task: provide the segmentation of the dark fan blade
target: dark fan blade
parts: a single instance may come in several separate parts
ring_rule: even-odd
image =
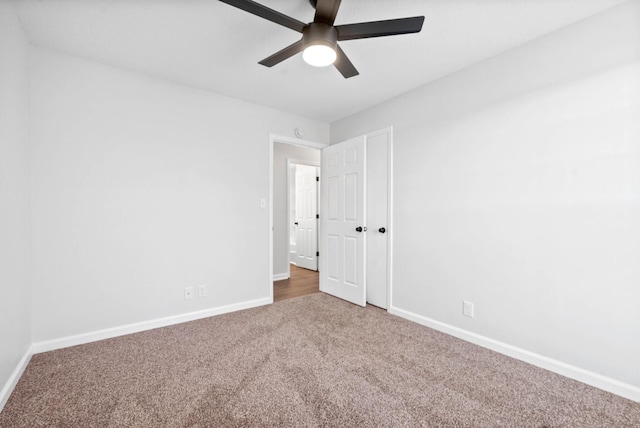
[[[315,12],[314,22],[319,23],[324,23],[332,26],[334,24],[341,0],[317,0],[316,7],[316,14]]]
[[[334,65],[338,70],[345,78],[349,78],[358,75],[359,73],[357,70],[340,47],[341,46],[336,46],[337,57],[334,63]]]
[[[298,32],[302,33],[305,24],[295,19],[281,13],[250,0],[219,0],[222,2],[243,10],[260,17],[289,28]]]
[[[259,62],[259,64],[269,67],[271,67],[279,63],[304,50],[304,44],[301,38],[301,40],[291,45],[268,57]]]
[[[424,16],[416,16],[418,17],[405,18],[371,22],[351,24],[336,26],[338,33],[338,40],[341,41],[377,37],[405,34],[420,32],[424,21]]]

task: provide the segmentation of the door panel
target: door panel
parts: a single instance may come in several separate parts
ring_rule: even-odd
[[[365,252],[366,234],[364,230],[357,232],[356,227],[366,227],[365,192],[366,175],[365,164],[366,154],[365,137],[363,136],[327,147],[322,152],[322,183],[321,190],[322,212],[327,214],[322,216],[320,287],[321,291],[362,306],[366,304]]]
[[[324,271],[328,279],[334,281],[339,281],[339,261],[339,242],[340,238],[336,235],[328,235],[324,252],[326,253],[326,257],[322,260],[326,260],[325,268]]]
[[[328,185],[326,186],[328,190],[328,199],[327,201],[328,205],[328,209],[322,211],[326,211],[329,220],[336,221],[339,219],[339,205],[338,201],[339,185],[339,176],[334,176],[332,177],[328,177]]]
[[[357,238],[353,237],[344,237],[344,247],[345,267],[344,284],[352,286],[357,287],[358,283],[358,274],[357,270],[358,262],[358,245]]]
[[[345,191],[344,196],[344,204],[345,208],[344,210],[345,220],[352,221],[357,221],[358,217],[358,174],[349,174],[344,177],[345,186],[344,187]]]

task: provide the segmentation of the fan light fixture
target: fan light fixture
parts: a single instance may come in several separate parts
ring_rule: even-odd
[[[334,49],[330,47],[323,44],[315,44],[307,47],[303,52],[303,58],[305,62],[313,66],[320,67],[324,67],[333,64],[336,59],[337,55]]]
[[[421,31],[425,16],[421,16],[339,25],[334,24],[342,0],[308,0],[315,10],[315,14],[312,22],[305,23],[267,7],[253,0],[219,0],[222,2],[302,34],[302,38],[259,62],[263,66],[272,67],[303,51],[303,58],[308,64],[320,67],[333,64],[344,78],[349,78],[359,75],[358,71],[338,44],[342,41],[416,33]]]
[[[337,31],[333,27],[323,23],[313,23],[306,26],[303,31],[303,42],[305,47],[303,53],[303,57],[304,61],[313,66],[322,67],[333,64],[337,57]]]

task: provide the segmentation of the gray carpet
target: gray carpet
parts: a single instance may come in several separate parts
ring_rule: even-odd
[[[640,427],[640,404],[619,397],[398,318],[374,307],[360,308],[318,292],[272,305],[41,354],[34,356],[0,416],[0,427],[113,427],[314,426],[553,427]]]

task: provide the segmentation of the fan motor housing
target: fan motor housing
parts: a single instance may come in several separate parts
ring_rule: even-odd
[[[321,23],[311,23],[303,28],[303,39],[305,47],[307,46],[321,44],[328,46],[335,49],[337,45],[338,35],[336,28],[327,24]]]

